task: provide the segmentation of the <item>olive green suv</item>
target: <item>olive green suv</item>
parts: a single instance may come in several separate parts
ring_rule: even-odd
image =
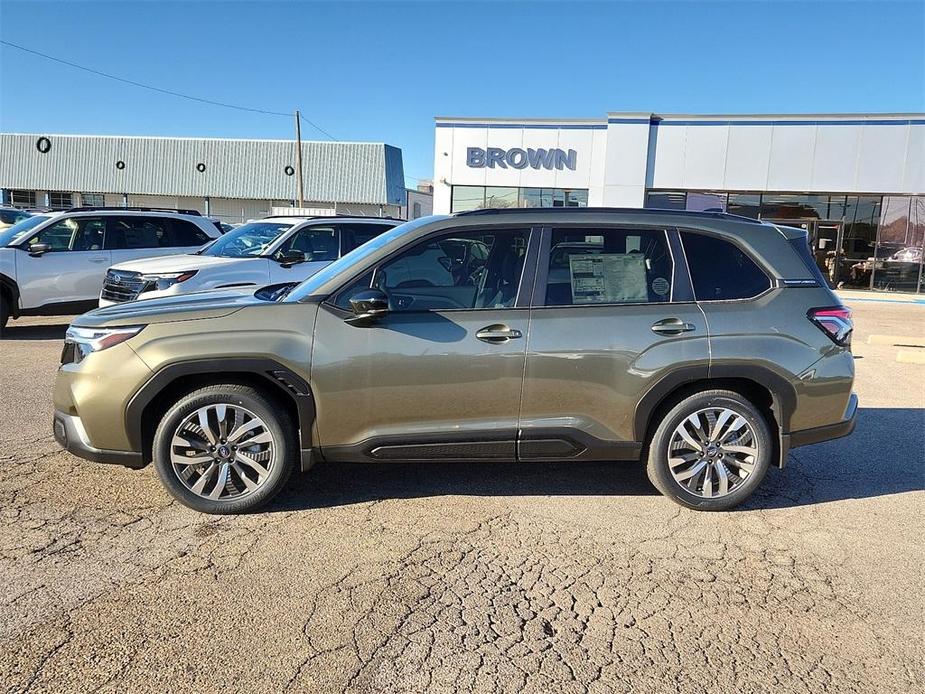
[[[722,214],[585,208],[485,210],[419,219],[396,227],[351,252],[299,285],[276,285],[253,291],[194,294],[115,305],[82,315],[68,330],[55,390],[54,434],[65,449],[90,460],[140,468],[152,461],[162,482],[181,503],[212,514],[254,510],[278,494],[293,470],[305,470],[316,462],[645,460],[652,484],[679,504],[702,510],[730,509],[752,495],[771,466],[783,467],[790,448],[850,434],[855,418],[850,313],[830,291],[808,252],[806,232]]]

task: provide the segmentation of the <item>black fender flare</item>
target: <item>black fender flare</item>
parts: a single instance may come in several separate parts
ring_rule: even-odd
[[[299,421],[300,448],[304,451],[311,449],[312,428],[315,417],[315,403],[309,384],[300,376],[287,367],[269,358],[218,358],[175,362],[158,369],[136,392],[127,404],[125,412],[126,431],[133,451],[143,452],[144,409],[166,388],[182,378],[210,374],[221,374],[226,375],[243,374],[260,376],[278,393],[290,398],[296,405]]]
[[[797,396],[793,385],[784,377],[769,368],[758,365],[730,364],[713,364],[708,367],[706,365],[683,367],[668,374],[652,386],[640,400],[634,412],[634,436],[637,441],[644,442],[648,431],[652,415],[668,395],[685,385],[698,381],[721,379],[740,379],[747,380],[769,391],[772,399],[771,408],[778,427],[783,449],[790,432],[790,419],[796,407]],[[783,461],[786,455],[786,450],[781,450]]]

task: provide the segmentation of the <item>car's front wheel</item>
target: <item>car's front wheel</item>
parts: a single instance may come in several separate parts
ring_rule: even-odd
[[[773,452],[771,432],[765,416],[747,399],[738,393],[725,390],[710,390],[696,393],[684,398],[665,413],[650,441],[647,471],[651,482],[666,496],[684,506],[699,510],[727,510],[745,501],[758,486],[769,468]]]
[[[187,394],[168,410],[158,426],[153,443],[153,459],[159,478],[170,493],[183,504],[198,511],[216,514],[229,514],[253,511],[269,501],[283,488],[293,469],[298,453],[295,427],[279,404],[254,388],[238,384],[220,384],[205,387]]]

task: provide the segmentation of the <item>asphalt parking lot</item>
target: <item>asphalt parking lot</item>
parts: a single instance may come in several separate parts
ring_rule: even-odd
[[[640,465],[612,464],[321,466],[298,478],[266,513],[222,518],[197,514],[172,501],[149,468],[139,472],[85,462],[59,451],[50,433],[50,394],[66,318],[14,321],[0,347],[0,581],[0,679],[6,691],[112,691],[509,692],[737,691],[750,692],[922,692],[925,540],[925,365],[896,361],[903,340],[868,345],[870,334],[925,338],[925,305],[855,301],[857,386],[862,405],[857,430],[851,438],[795,450],[785,471],[772,471],[748,506],[732,513],[705,514],[684,510],[655,494]]]

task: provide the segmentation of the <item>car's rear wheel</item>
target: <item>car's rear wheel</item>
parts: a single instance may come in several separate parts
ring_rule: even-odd
[[[696,393],[684,398],[665,413],[650,441],[647,470],[650,480],[664,495],[689,508],[715,511],[733,508],[748,498],[758,486],[769,468],[773,452],[771,430],[765,417],[748,399],[736,392],[724,390],[710,390]]]
[[[198,511],[216,514],[229,514],[253,511],[269,501],[283,488],[291,473],[298,453],[295,427],[279,404],[252,387],[236,384],[221,384],[204,387],[181,398],[163,417],[156,431],[153,444],[154,464],[160,479],[169,492],[182,503]]]

